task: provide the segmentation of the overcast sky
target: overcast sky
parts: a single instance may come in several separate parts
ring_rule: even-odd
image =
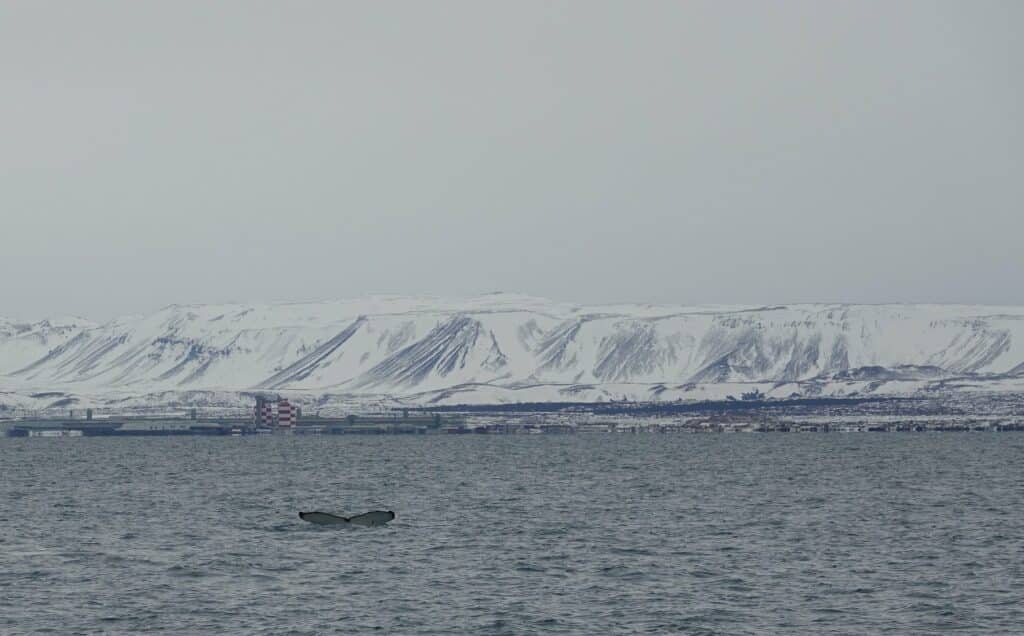
[[[103,319],[177,303],[340,298],[379,293],[456,296],[504,289],[576,302],[779,303],[804,301],[1024,303],[1024,2],[359,2],[31,2],[0,3],[0,315],[25,318],[68,313]]]

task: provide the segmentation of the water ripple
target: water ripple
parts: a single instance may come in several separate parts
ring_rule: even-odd
[[[0,588],[0,634],[140,633],[309,634],[356,632],[447,634],[593,634],[597,633],[810,634],[1024,633],[1019,591],[1024,587],[1024,491],[1018,478],[1024,435],[879,435],[807,436],[325,437],[321,438],[7,439],[0,441]],[[314,508],[354,513],[375,508],[398,510],[398,519],[382,529],[326,529],[301,522],[295,512]]]

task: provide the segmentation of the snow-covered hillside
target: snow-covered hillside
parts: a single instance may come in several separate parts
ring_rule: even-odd
[[[53,319],[36,322],[18,322],[0,317],[0,374],[19,369],[38,360],[80,333],[95,327],[94,323],[83,319],[70,317]]]
[[[256,389],[420,396],[426,400],[451,400],[462,394],[468,401],[541,399],[560,400],[575,396],[668,399],[719,395],[721,388],[757,382],[776,394],[822,389],[836,383],[873,391],[886,384],[911,387],[955,377],[997,382],[1024,376],[1024,308],[939,305],[797,305],[770,307],[577,306],[518,295],[494,294],[463,300],[395,297],[299,304],[172,306],[146,316],[121,318],[100,326],[73,319],[22,325],[0,320],[0,385],[81,391],[243,390]]]

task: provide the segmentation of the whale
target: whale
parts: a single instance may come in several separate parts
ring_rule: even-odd
[[[298,513],[300,519],[318,525],[343,525],[369,527],[382,526],[396,517],[394,511],[382,511],[378,510],[368,512],[350,517],[345,517],[319,511],[303,512]]]

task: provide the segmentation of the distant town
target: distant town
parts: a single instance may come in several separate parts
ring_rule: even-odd
[[[767,400],[756,394],[740,401],[709,402],[564,404],[554,403],[400,408],[340,415],[303,414],[301,407],[280,396],[256,395],[251,413],[231,413],[217,408],[206,414],[194,407],[178,413],[153,414],[102,412],[86,409],[61,413],[15,414],[0,421],[0,429],[7,437],[156,436],[343,435],[530,434],[645,433],[776,433],[871,432],[1003,432],[1024,430],[1024,398],[1014,395],[983,395],[970,398],[875,398]]]

